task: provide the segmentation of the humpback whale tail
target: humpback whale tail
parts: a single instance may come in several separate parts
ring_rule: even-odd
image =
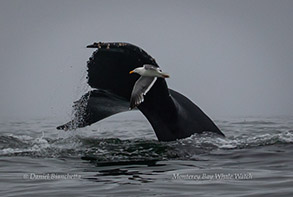
[[[128,111],[131,94],[133,87],[139,77],[138,75],[129,75],[129,71],[147,64],[151,65],[155,67],[159,67],[154,59],[139,47],[126,43],[95,43],[86,47],[88,48],[97,48],[87,63],[88,71],[88,83],[94,90],[88,92],[79,100],[74,103],[74,108],[75,112],[73,120],[56,128],[64,130],[79,128],[87,126],[119,112]],[[159,141],[171,141],[188,137],[195,133],[212,132],[224,136],[220,130],[213,122],[203,111],[187,98],[181,94],[168,88],[164,78],[158,78],[149,91],[144,97],[144,101],[137,106],[137,107],[146,117],[152,126]]]

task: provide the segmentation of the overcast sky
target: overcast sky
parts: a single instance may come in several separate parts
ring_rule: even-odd
[[[183,93],[198,105],[211,117],[241,115],[239,116],[254,115],[266,116],[277,115],[293,115],[293,52],[293,0],[216,0],[144,1],[56,0],[0,0],[0,63],[0,114],[0,118],[19,117],[66,117],[71,111],[72,102],[80,96],[86,88],[86,62],[94,50],[85,48],[89,44],[100,41],[121,41],[133,43],[141,47],[156,59],[161,68],[170,74],[171,78],[167,80],[169,87]]]

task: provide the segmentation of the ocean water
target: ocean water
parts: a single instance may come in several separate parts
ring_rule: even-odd
[[[0,196],[108,196],[208,196],[242,197],[249,196],[293,196],[293,117],[243,117],[223,118],[214,120],[225,134],[226,138],[206,134],[202,135],[195,135],[185,139],[172,142],[158,142],[152,128],[143,116],[138,111],[114,116],[88,127],[72,131],[58,131],[54,128],[64,121],[53,118],[36,119],[23,121],[6,121],[0,123]]]

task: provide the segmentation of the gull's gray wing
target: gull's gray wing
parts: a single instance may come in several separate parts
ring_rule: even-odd
[[[157,79],[157,77],[147,77],[141,76],[136,82],[134,86],[131,94],[130,105],[130,109],[132,109],[140,104],[144,101],[144,94],[145,96],[150,89],[151,89]]]
[[[145,64],[144,67],[146,70],[150,70],[161,71],[159,68],[149,64]]]

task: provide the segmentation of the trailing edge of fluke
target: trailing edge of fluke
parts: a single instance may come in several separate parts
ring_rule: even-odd
[[[155,60],[142,49],[132,44],[116,42],[112,43],[104,43],[100,42],[87,46],[87,48],[97,48],[87,63],[88,71],[88,84],[94,89],[82,96],[80,100],[74,102],[74,116],[72,120],[65,124],[57,127],[57,129],[66,130],[74,129],[84,127],[117,113],[129,110],[131,97],[134,86],[140,76],[138,75],[129,75],[129,72],[137,68],[146,65],[152,65],[154,68],[159,67]],[[142,112],[151,124],[159,141],[171,141],[188,137],[196,133],[211,132],[223,136],[225,136],[214,123],[202,110],[186,97],[176,91],[169,89],[164,78],[156,77],[156,81],[143,97],[143,101],[136,105],[138,110]]]

